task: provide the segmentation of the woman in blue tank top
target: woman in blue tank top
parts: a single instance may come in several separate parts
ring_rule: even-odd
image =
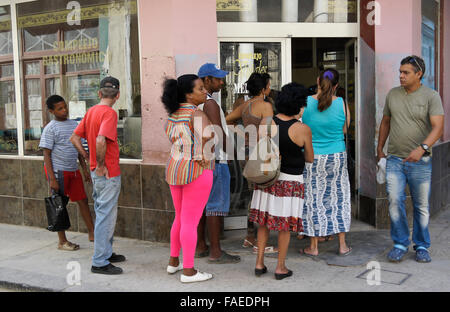
[[[313,145],[315,155],[314,162],[306,165],[304,173],[305,179],[305,199],[303,217],[304,234],[311,238],[311,246],[300,251],[303,255],[315,257],[319,254],[318,246],[319,238],[339,234],[339,255],[348,255],[352,249],[346,245],[345,234],[350,231],[351,217],[351,201],[349,177],[347,167],[347,159],[345,142],[346,120],[348,125],[350,118],[346,118],[344,99],[334,95],[338,86],[339,78],[339,73],[332,68],[323,72],[318,79],[318,94],[308,97],[307,105],[302,118],[303,122],[311,128]],[[350,117],[348,109],[346,115]]]

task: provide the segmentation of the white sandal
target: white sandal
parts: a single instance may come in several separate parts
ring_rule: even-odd
[[[206,281],[213,278],[213,276],[212,274],[198,271],[196,275],[191,276],[187,276],[183,274],[181,276],[180,280],[182,283],[186,283],[201,282]]]
[[[170,274],[174,274],[181,270],[183,270],[183,265],[181,262],[178,267],[176,267],[168,265],[167,268],[167,273]]]
[[[277,251],[274,246],[267,246],[269,247],[265,247],[265,249],[264,253],[267,254],[274,254],[278,253],[278,249]],[[253,248],[253,254],[257,254],[258,252],[258,247],[256,246],[254,247]]]

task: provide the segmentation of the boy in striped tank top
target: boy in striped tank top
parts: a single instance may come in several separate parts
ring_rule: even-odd
[[[90,175],[84,160],[70,141],[70,137],[77,126],[77,122],[68,119],[68,108],[66,102],[61,96],[53,95],[47,99],[46,103],[49,111],[55,118],[44,128],[39,147],[43,149],[44,155],[45,172],[50,185],[51,190],[55,193],[68,196],[72,202],[76,202],[80,209],[81,214],[87,226],[90,241],[94,241],[94,227],[88,204],[88,202],[83,183],[83,179],[78,167],[77,159],[79,158],[86,182],[91,182]],[[68,251],[74,251],[79,249],[79,245],[69,242],[66,237],[64,230],[58,233],[59,240],[58,249]]]

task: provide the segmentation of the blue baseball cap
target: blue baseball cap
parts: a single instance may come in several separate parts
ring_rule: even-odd
[[[209,63],[205,63],[199,70],[198,75],[200,78],[208,77],[209,76],[217,78],[222,78],[226,77],[229,73],[229,72],[219,69],[216,65],[216,64]]]

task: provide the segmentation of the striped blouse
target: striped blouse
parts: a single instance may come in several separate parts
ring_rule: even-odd
[[[204,170],[214,170],[214,161],[210,162],[206,167],[202,167],[196,160],[202,160],[202,143],[194,135],[194,129],[192,123],[192,117],[194,113],[198,108],[193,105],[184,103],[175,113],[170,115],[166,124],[165,129],[167,135],[172,144],[171,153],[166,166],[166,180],[169,185],[185,185],[192,182],[202,174]]]

